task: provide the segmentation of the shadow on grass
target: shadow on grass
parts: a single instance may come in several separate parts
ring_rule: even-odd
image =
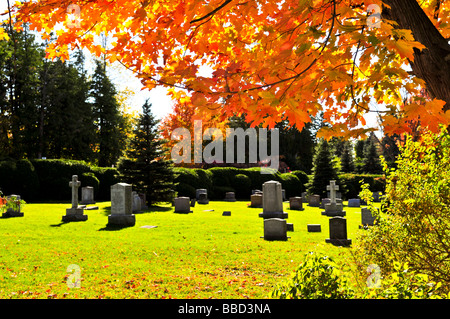
[[[125,228],[132,227],[134,227],[134,224],[133,226],[129,225],[122,225],[124,226],[118,225],[107,225],[104,227],[99,229],[98,231],[117,231],[121,230]]]
[[[158,212],[164,212],[169,211],[173,209],[173,207],[168,207],[160,206],[154,205],[156,206],[151,206],[144,210],[137,212],[133,212],[133,214],[142,214]],[[107,216],[111,214],[111,206],[110,206],[102,208],[101,214],[102,213],[105,216]]]

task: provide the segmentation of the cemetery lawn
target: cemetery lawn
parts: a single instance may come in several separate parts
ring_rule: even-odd
[[[110,202],[97,203],[99,210],[84,211],[88,216],[88,221],[62,223],[61,218],[70,204],[27,204],[24,208],[24,217],[10,218],[0,218],[0,298],[234,298],[268,298],[276,284],[287,281],[303,259],[304,254],[311,251],[332,257],[341,265],[341,269],[351,272],[354,264],[350,249],[334,246],[324,242],[329,237],[328,217],[320,215],[323,209],[305,206],[303,211],[290,211],[288,202],[284,202],[285,211],[290,215],[286,222],[294,224],[294,232],[288,232],[288,241],[267,241],[263,240],[263,219],[257,216],[263,209],[247,207],[248,201],[226,202],[213,201],[205,205],[196,204],[191,214],[176,214],[169,204],[152,207],[140,214],[136,214],[136,226],[112,230],[106,227],[110,210]],[[346,212],[348,237],[355,242],[361,217],[361,208],[343,207]],[[81,288],[68,288],[67,279],[72,273],[67,272],[67,267],[73,264],[80,266]],[[322,224],[322,233],[307,233],[306,224]],[[221,216],[224,210],[231,210],[231,216]],[[155,228],[140,228],[143,226],[158,226]]]

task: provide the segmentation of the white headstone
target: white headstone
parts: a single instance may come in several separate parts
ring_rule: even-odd
[[[63,222],[76,221],[85,221],[88,219],[88,215],[84,215],[84,207],[86,206],[79,206],[78,203],[78,189],[81,185],[81,181],[78,181],[78,176],[73,174],[72,179],[69,183],[69,187],[71,187],[72,191],[72,198],[71,202],[72,206],[71,208],[66,209],[66,215],[63,216],[62,219]]]
[[[264,220],[264,237],[262,237],[266,240],[280,240],[284,241],[288,239],[287,232],[287,223],[285,219],[277,218],[269,218]]]
[[[174,204],[175,208],[174,212],[177,213],[189,213],[190,211],[190,198],[188,197],[179,197],[174,199]]]
[[[82,187],[81,192],[81,204],[95,204],[94,197],[94,188],[91,186],[85,186],[87,187]]]
[[[118,183],[111,186],[111,215],[108,216],[108,226],[135,226],[135,215],[132,214],[133,210],[132,185],[124,183]]]
[[[263,184],[263,212],[258,216],[265,218],[287,218],[288,214],[283,211],[282,184],[276,181],[268,181]]]

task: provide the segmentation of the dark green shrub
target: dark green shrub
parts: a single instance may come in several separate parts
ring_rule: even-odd
[[[34,167],[30,161],[26,159],[23,159],[18,161],[10,160],[0,162],[0,188],[6,196],[7,195],[14,194],[19,195],[28,202],[38,199],[39,185],[39,180]]]
[[[218,186],[224,186],[233,187],[232,183],[234,176],[238,174],[239,171],[240,170],[234,167],[214,167],[209,169],[209,170],[212,174],[212,179],[213,185]]]
[[[222,200],[225,198],[225,194],[228,192],[236,192],[236,191],[233,187],[225,186],[213,186],[212,192],[209,192],[208,194],[208,198],[212,200]]]
[[[178,197],[186,197],[195,198],[196,196],[196,188],[188,184],[184,183],[178,183],[175,188]]]
[[[79,180],[81,183],[81,187],[83,187],[90,186],[94,188],[94,199],[97,200],[97,196],[99,192],[100,184],[99,180],[95,175],[94,173],[90,172],[82,173],[82,174],[83,175],[79,176]]]
[[[110,187],[120,181],[118,177],[118,172],[116,168],[104,167],[93,167],[92,170],[99,182],[99,188],[98,193],[95,198],[96,201],[110,201]],[[88,184],[84,186],[89,186]]]
[[[295,175],[300,181],[302,185],[302,189],[301,192],[307,191],[306,190],[306,185],[308,184],[309,180],[308,175],[304,172],[300,170],[298,170],[290,172]]]
[[[252,191],[251,184],[252,186],[251,180],[247,175],[241,174],[236,174],[233,180],[234,189],[236,190],[236,194],[235,194],[237,199],[249,199],[251,194],[251,189]]]
[[[295,196],[301,196],[302,189],[302,185],[300,181],[297,177],[297,176],[291,173],[282,173],[284,174],[280,174],[281,184],[282,182],[282,188],[285,189],[286,197],[287,198]]]

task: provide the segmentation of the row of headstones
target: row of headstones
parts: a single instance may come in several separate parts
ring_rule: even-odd
[[[259,216],[264,218],[264,239],[269,240],[287,240],[287,232],[290,227],[293,231],[293,225],[287,223],[285,219],[289,216],[283,211],[281,189],[281,184],[275,181],[271,181],[263,184],[263,190],[262,194],[257,194],[262,197],[257,199],[262,199],[263,212]],[[351,245],[351,239],[347,239],[347,225],[342,200],[336,196],[336,191],[340,188],[334,181],[330,181],[330,185],[327,186],[329,196],[328,200],[323,203],[324,210],[322,214],[330,217],[329,224],[330,238],[326,239],[326,242],[341,246],[346,246]],[[362,225],[366,226],[374,224],[374,218],[368,208],[362,208]],[[302,209],[303,198],[294,197],[290,199],[290,207],[296,209]],[[307,224],[308,232],[321,232],[321,224]],[[352,201],[352,207],[360,206],[359,199]],[[317,201],[317,195],[313,195],[313,201]],[[252,202],[251,206],[257,204],[256,200]],[[271,194],[271,196],[261,196],[265,194]],[[254,193],[251,198],[256,198]]]
[[[111,213],[108,217],[108,226],[135,226],[135,215],[132,213],[138,213],[147,208],[145,194],[139,194],[132,190],[132,185],[124,183],[118,183],[111,186]],[[98,209],[97,205],[88,207],[85,205],[95,203],[93,196],[93,187],[85,187],[85,192],[82,191],[82,205],[78,205],[78,189],[81,185],[77,175],[72,175],[72,181],[68,183],[72,190],[72,207],[65,210],[67,214],[62,217],[62,222],[81,221],[86,221],[89,217],[83,213],[86,210]]]

